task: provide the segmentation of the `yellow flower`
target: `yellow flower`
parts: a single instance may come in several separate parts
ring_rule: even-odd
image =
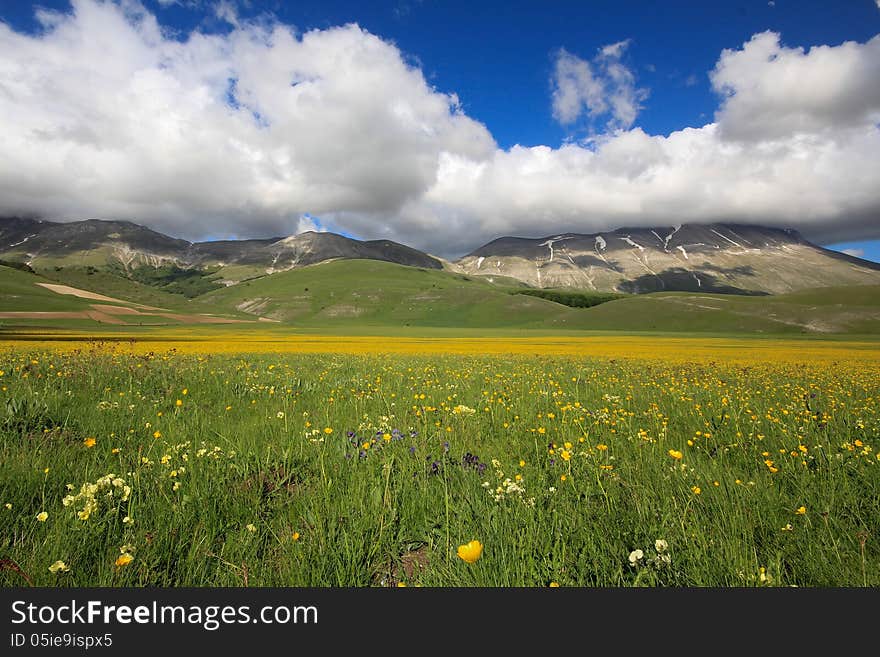
[[[251,523],[250,523],[246,525],[246,529],[250,532],[256,532],[257,529],[255,525]]]
[[[554,581],[553,581],[549,583],[549,587],[553,588],[558,587],[560,587],[559,583]]]
[[[62,560],[58,560],[48,567],[51,573],[55,574],[67,572],[71,569]]]
[[[188,393],[188,389],[186,388],[185,387],[182,391],[182,395],[187,395]]]
[[[396,586],[399,588],[403,588],[408,586],[407,585],[406,583],[401,581],[402,582],[398,582]]]
[[[121,451],[120,448],[113,448],[111,451],[112,454],[117,454]]]
[[[123,567],[128,565],[133,561],[133,557],[130,553],[124,552],[115,560],[115,566],[119,567]]]
[[[525,461],[521,459],[519,462],[519,466],[521,467],[525,467],[526,463]]]
[[[806,513],[806,507],[802,505],[795,512],[796,515],[805,515]]]
[[[296,531],[292,533],[292,539],[293,541],[297,541],[299,540],[301,536],[300,532]]]
[[[681,451],[671,449],[669,450],[668,451],[668,455],[673,458],[677,460],[681,460],[683,455]]]
[[[178,407],[182,406],[182,402],[183,403],[181,399],[177,399],[175,403],[175,406]]]
[[[596,444],[596,449],[600,451],[606,451],[608,448],[609,447],[605,444],[598,444],[597,446]]]
[[[701,493],[702,492],[700,487],[698,486],[694,486],[690,488],[695,495],[700,495]]]
[[[569,451],[564,449],[560,451],[560,455],[563,460],[565,461],[569,461],[571,457],[571,455]]]
[[[44,511],[43,511],[36,515],[36,520],[40,522],[44,522],[46,521],[48,517],[48,513]]]
[[[460,558],[468,563],[474,563],[481,557],[483,550],[483,544],[476,540],[473,540],[466,544],[460,545],[457,549],[457,553]]]
[[[96,443],[96,439],[93,437],[87,437],[83,442],[84,446],[88,448],[93,448]]]
[[[329,435],[333,433],[333,429],[330,427],[325,427],[323,431],[325,434]]]
[[[562,474],[560,478],[562,482],[567,480],[567,476],[564,474]]]
[[[157,439],[161,437],[161,432],[157,430],[153,434],[154,439]]]

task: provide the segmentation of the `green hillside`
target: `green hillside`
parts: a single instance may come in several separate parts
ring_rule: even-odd
[[[457,327],[535,327],[543,325],[547,317],[565,314],[569,308],[541,299],[509,294],[507,288],[500,288],[485,281],[461,275],[370,260],[338,260],[271,275],[203,295],[200,300],[214,304],[215,308],[238,309],[293,324],[310,326],[375,325]]]
[[[59,283],[94,292],[133,303],[173,310],[192,312],[210,312],[210,308],[195,300],[191,300],[180,294],[175,294],[115,274],[104,269],[68,266],[58,269],[53,268],[36,270],[39,274],[55,283]]]
[[[42,287],[38,283],[55,283],[41,276],[0,265],[0,312],[65,312],[86,310],[89,306],[89,301],[68,295],[61,295]]]
[[[589,309],[578,309],[561,317],[548,319],[547,327],[592,330],[784,334],[805,333],[880,333],[880,286],[854,286],[849,287],[806,290],[784,295],[759,297],[676,292],[639,295],[613,301]]]

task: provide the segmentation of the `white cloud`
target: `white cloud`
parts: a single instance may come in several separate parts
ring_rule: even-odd
[[[859,248],[852,248],[848,249],[844,249],[840,252],[855,257],[862,258],[864,255],[864,250]]]
[[[714,88],[724,99],[716,118],[725,137],[734,139],[761,140],[788,138],[797,134],[829,133],[848,128],[860,129],[877,124],[880,117],[880,36],[864,44],[849,41],[837,46],[816,46],[807,51],[802,48],[789,48],[781,45],[779,35],[770,31],[755,35],[739,50],[724,50],[710,77]]]
[[[726,220],[796,227],[811,239],[841,242],[880,237],[880,100],[876,83],[880,35],[868,42],[800,49],[784,48],[773,33],[758,34],[739,49],[722,52],[711,79],[723,97],[714,122],[657,137],[632,126],[640,103],[632,75],[620,60],[627,42],[606,46],[590,63],[564,52],[556,60],[573,89],[557,86],[554,105],[561,120],[586,112],[609,117],[610,129],[584,144],[499,150],[485,126],[465,116],[456,96],[434,90],[393,45],[353,25],[297,34],[267,18],[256,24],[242,20],[225,35],[194,33],[182,41],[167,37],[153,15],[132,0],[116,3],[75,0],[73,14],[39,13],[46,29],[38,35],[23,35],[0,23],[0,215],[39,214],[50,219],[114,218],[136,221],[177,236],[195,239],[210,235],[271,236],[314,227],[345,231],[366,238],[390,238],[451,258],[504,234],[541,236],[560,231],[599,231],[626,225]]]
[[[464,115],[455,96],[439,93],[427,85],[422,73],[406,64],[397,48],[353,25],[295,35],[283,26],[241,24],[226,36],[194,33],[184,42],[167,39],[153,16],[134,1],[117,4],[73,0],[73,15],[43,15],[46,34],[27,37],[0,23],[0,149],[0,212],[35,212],[51,217],[113,217],[145,222],[159,229],[194,237],[210,227],[212,234],[276,233],[293,224],[302,213],[373,212],[394,215],[406,200],[419,197],[436,179],[440,152],[478,159],[490,156],[496,145],[485,127]]]
[[[631,70],[622,63],[621,59],[629,43],[629,39],[602,47],[591,63],[561,48],[557,53],[552,80],[553,94],[553,115],[563,125],[573,124],[585,114],[593,119],[609,114],[606,129],[629,128],[634,122],[647,92],[635,87],[635,78]]]

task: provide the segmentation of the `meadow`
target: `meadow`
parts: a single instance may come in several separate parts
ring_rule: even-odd
[[[197,333],[156,340],[4,342],[0,348],[0,577],[3,586],[708,586],[879,586],[880,575],[880,348],[872,341],[720,339],[686,337],[398,338],[314,336],[200,340]]]

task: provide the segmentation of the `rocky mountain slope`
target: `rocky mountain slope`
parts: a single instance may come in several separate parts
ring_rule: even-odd
[[[502,237],[482,246],[454,263],[458,269],[467,274],[516,278],[534,287],[551,288],[570,288],[638,293],[678,290],[755,295],[785,293],[807,288],[880,284],[880,265],[819,247],[805,240],[796,231],[728,224],[682,225],[658,228],[623,228],[610,232],[591,234],[568,233],[539,238]]]
[[[241,266],[251,269],[256,273],[268,274],[339,258],[380,260],[404,265],[435,269],[442,269],[442,261],[420,251],[389,240],[361,241],[331,233],[308,232],[284,238],[195,242],[175,239],[131,222],[91,220],[63,223],[17,218],[0,219],[0,258],[27,263],[35,267],[74,265],[84,266],[121,265],[125,268],[172,265],[183,268],[193,268]]]

